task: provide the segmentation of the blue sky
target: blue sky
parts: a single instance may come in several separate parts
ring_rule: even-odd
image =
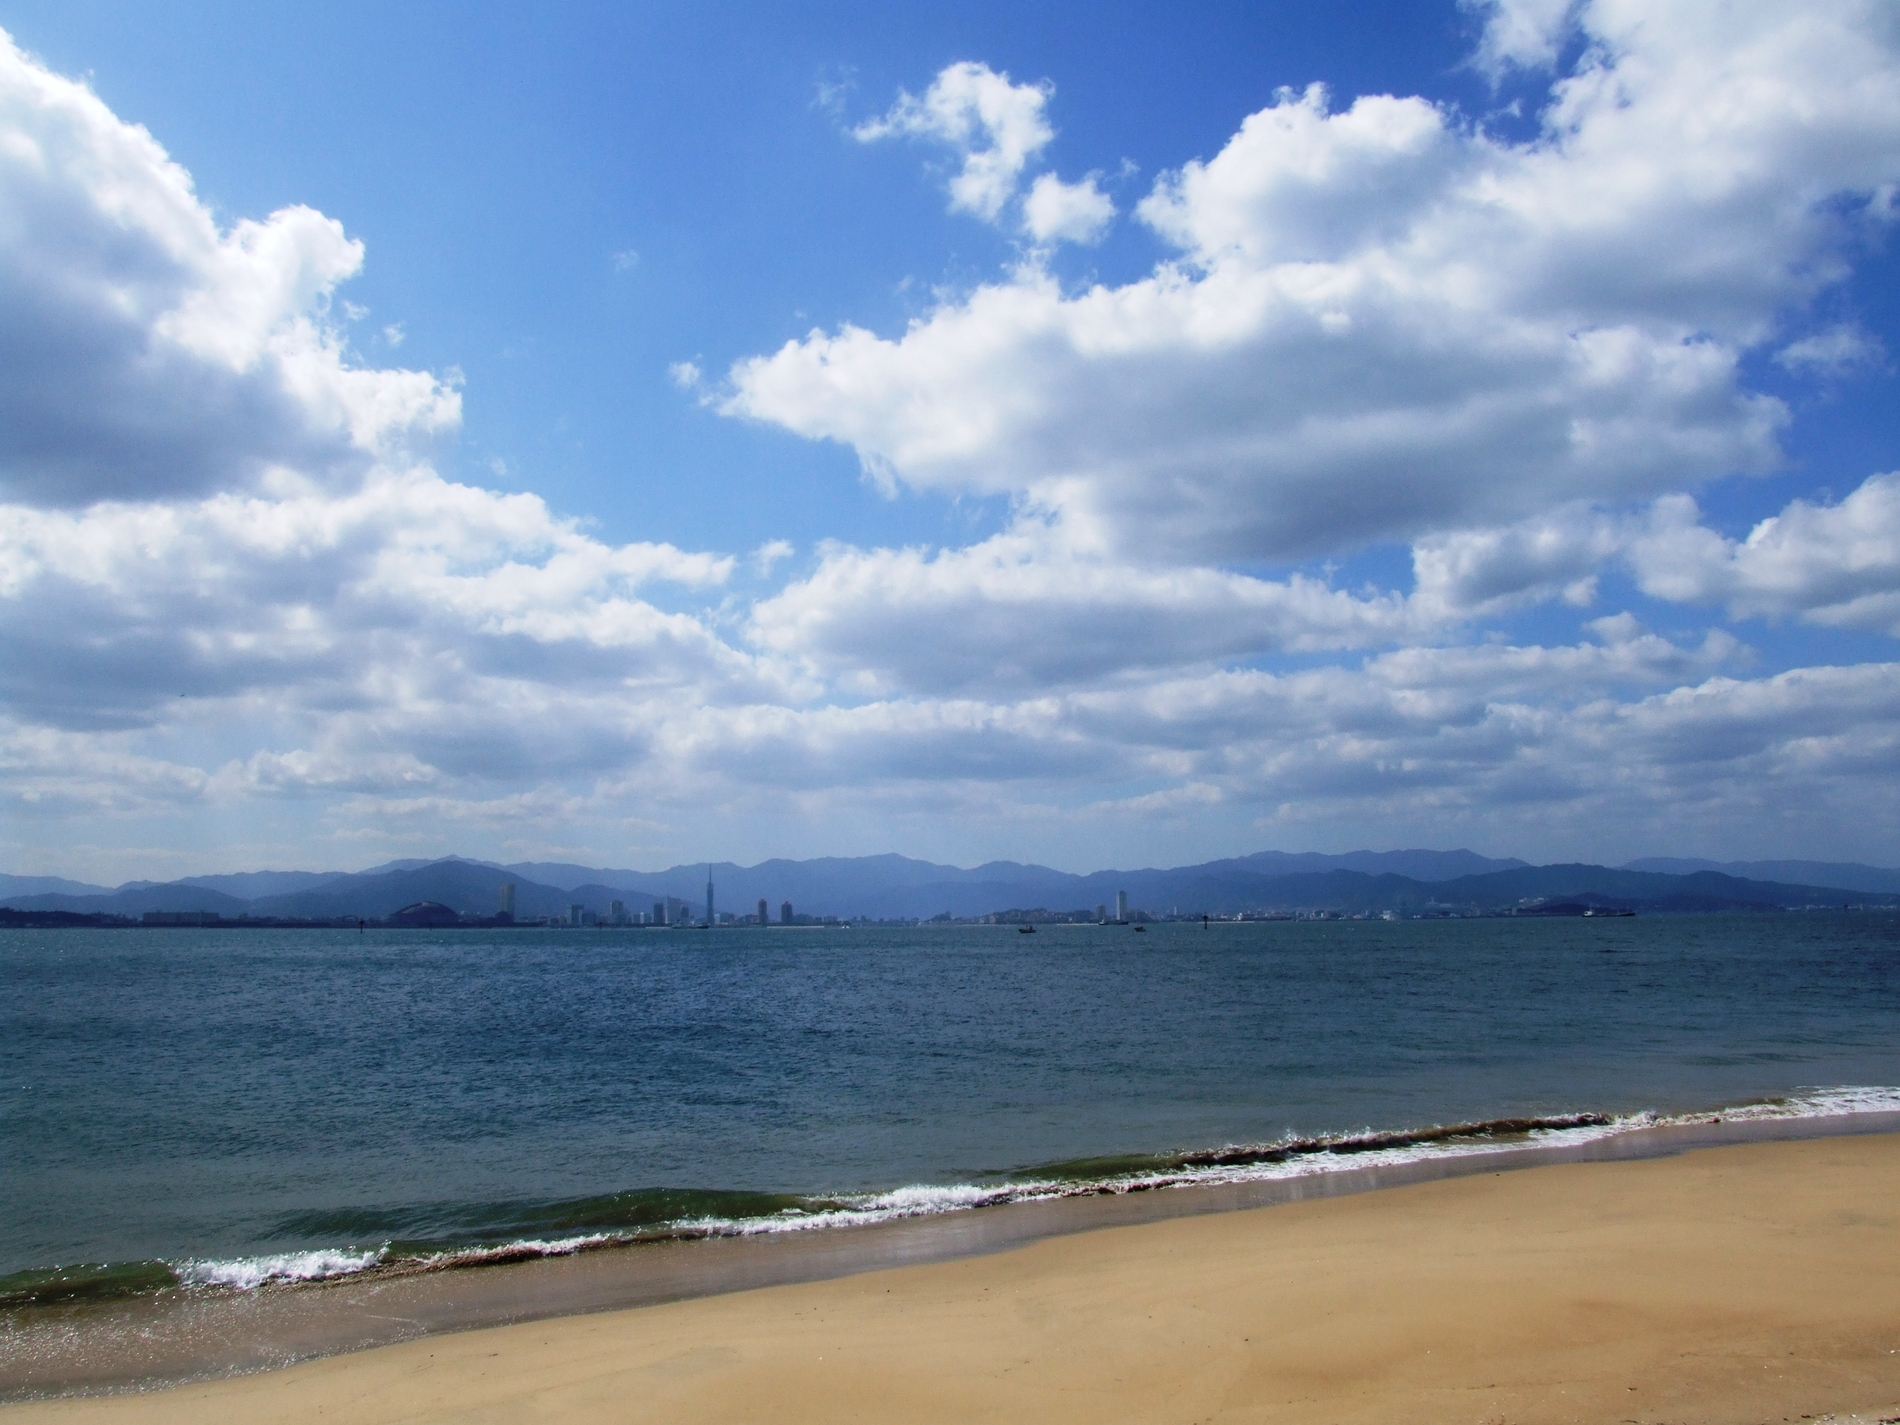
[[[1900,736],[1900,482],[1895,482],[1897,34],[1881,5],[1656,10],[1630,4],[965,8],[894,16],[887,7],[145,7],[67,4],[0,3],[10,37],[0,199],[26,219],[0,241],[0,326],[11,327],[0,492],[19,515],[2,563],[1,853],[9,868],[107,879],[450,852],[628,865],[888,850],[968,863],[1003,856],[1083,869],[1286,848],[1453,844],[1541,859],[1822,854],[1894,864]]]
[[[1118,7],[1027,15],[1019,5],[920,8],[897,23],[883,6],[518,6],[152,7],[65,4],[10,6],[4,21],[17,40],[64,73],[84,75],[122,118],[143,124],[191,171],[203,200],[226,221],[302,202],[338,218],[373,254],[342,295],[371,312],[354,334],[366,362],[397,360],[379,331],[400,324],[402,363],[466,372],[471,392],[445,472],[543,495],[559,509],[596,520],[604,537],[752,547],[771,539],[956,539],[973,512],[865,498],[851,453],[706,415],[666,378],[672,363],[695,358],[712,368],[843,320],[887,329],[928,308],[933,288],[988,280],[1016,254],[1011,235],[947,214],[929,152],[851,142],[846,130],[966,57],[1056,87],[1058,132],[1047,156],[1065,171],[1140,165],[1120,186],[1138,197],[1160,168],[1219,150],[1239,118],[1271,101],[1275,88],[1323,77],[1340,92],[1433,92],[1489,107],[1489,87],[1461,66],[1478,26],[1452,8],[1383,4],[1316,26],[1308,6]],[[1068,279],[1139,277],[1165,250],[1147,231],[1126,224],[1102,247],[1063,256]]]

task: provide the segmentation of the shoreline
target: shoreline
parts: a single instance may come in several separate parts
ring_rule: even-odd
[[[1900,1413],[1900,1212],[1900,1134],[1889,1131],[1706,1146],[1662,1156],[1546,1164],[1525,1172],[1488,1171],[1247,1211],[1215,1212],[1034,1240],[1018,1249],[644,1307],[475,1330],[160,1391],[17,1403],[0,1407],[6,1425],[350,1418],[367,1424],[489,1418],[839,1421],[843,1420],[1244,1421],[1758,1421],[1800,1417],[1889,1421]]]
[[[0,1314],[0,1403],[133,1393],[252,1374],[442,1335],[673,1304],[1004,1253],[1045,1241],[1101,1231],[1310,1202],[1541,1167],[1645,1161],[1727,1146],[1900,1134],[1900,1112],[1862,1112],[1824,1116],[1738,1116],[1732,1111],[1612,1131],[1580,1142],[1503,1144],[1395,1163],[1345,1166],[1288,1177],[1058,1197],[816,1230],[623,1244],[530,1260],[270,1284],[247,1292],[188,1288],[106,1301],[16,1308]]]

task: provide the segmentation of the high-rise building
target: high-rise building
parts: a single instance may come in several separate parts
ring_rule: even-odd
[[[659,926],[668,925],[668,910],[667,903],[663,900],[654,902],[652,923]]]
[[[760,898],[757,903],[757,923],[762,926],[769,923],[768,903],[765,898]]]
[[[571,903],[568,909],[568,924],[572,926],[578,926],[582,924],[585,911],[584,905],[577,903]]]
[[[714,887],[711,872],[711,867],[709,864],[706,892],[705,925],[709,928],[715,925],[714,894]]]
[[[1107,917],[1106,907],[1102,904],[1098,904],[1096,908],[1096,918],[1098,922],[1106,923]]]
[[[793,904],[788,899],[780,905],[780,922],[784,925],[791,925],[794,920]]]
[[[610,902],[610,923],[616,926],[626,925],[629,919],[626,907],[623,901],[617,899]]]
[[[510,922],[514,920],[516,901],[516,883],[504,883],[498,889],[498,919]]]
[[[1123,922],[1127,921],[1128,902],[1127,893],[1123,891],[1116,891],[1116,922]]]

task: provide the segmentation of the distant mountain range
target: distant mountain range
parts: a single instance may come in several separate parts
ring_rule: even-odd
[[[1869,892],[1900,893],[1900,870],[1886,869],[1855,863],[1837,863],[1802,860],[1776,860],[1733,862],[1717,862],[1693,858],[1652,857],[1626,863],[1624,869],[1679,874],[1701,871],[1714,871],[1742,878],[1835,887]]]
[[[964,869],[892,855],[767,861],[750,867],[718,862],[711,867],[718,909],[748,914],[762,898],[774,919],[786,899],[802,914],[888,919],[978,915],[1009,909],[1071,910],[1113,905],[1118,891],[1149,913],[1223,914],[1279,908],[1334,908],[1346,911],[1509,906],[1532,898],[1584,900],[1659,911],[1834,904],[1846,899],[1900,904],[1900,871],[1841,863],[1646,860],[1615,868],[1581,864],[1536,867],[1520,860],[1487,858],[1468,851],[1409,850],[1336,854],[1266,852],[1179,868],[1102,871],[1083,876],[1009,861]],[[20,910],[139,915],[149,911],[211,911],[227,917],[380,918],[419,901],[435,901],[469,914],[493,915],[500,885],[514,883],[517,919],[561,916],[576,902],[597,913],[619,898],[637,913],[668,897],[703,906],[708,866],[689,864],[651,873],[547,862],[498,863],[450,857],[392,862],[360,873],[263,871],[106,888],[57,878],[0,875],[0,905]]]

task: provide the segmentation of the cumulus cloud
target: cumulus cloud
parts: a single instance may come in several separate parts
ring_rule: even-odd
[[[46,816],[315,796],[461,795],[497,781],[596,777],[643,757],[654,724],[704,700],[782,699],[797,693],[765,660],[724,643],[692,601],[724,589],[735,559],[652,543],[606,544],[529,494],[505,495],[444,479],[422,458],[427,441],[459,419],[458,377],[353,366],[326,315],[334,288],[360,268],[364,250],[332,219],[301,206],[220,229],[196,198],[189,178],[144,131],[119,121],[86,87],[51,73],[0,42],[0,481],[0,779],[15,809]]]
[[[995,222],[1014,195],[1025,166],[1055,137],[1044,111],[1052,89],[1048,85],[1016,84],[985,64],[965,61],[946,66],[921,98],[904,92],[885,116],[862,123],[851,132],[861,141],[868,142],[893,136],[920,137],[949,145],[961,159],[961,167],[948,183],[952,208]]]
[[[1474,62],[1479,69],[1496,80],[1510,69],[1545,69],[1555,64],[1577,0],[1463,0],[1463,8],[1484,16],[1484,25]]]
[[[663,612],[639,595],[656,582],[703,589],[724,583],[733,560],[650,544],[606,546],[552,515],[533,495],[501,495],[447,482],[428,470],[380,471],[347,496],[311,494],[289,499],[229,494],[183,505],[97,504],[82,512],[15,509],[0,530],[0,646],[7,648],[0,693],[14,710],[61,727],[144,726],[176,717],[175,699],[277,697],[336,710],[410,698],[426,683],[438,699],[487,679],[554,679],[565,685],[667,686],[699,678],[746,677],[744,665],[689,615]]]
[[[1838,324],[1791,343],[1774,354],[1776,362],[1791,371],[1804,371],[1829,376],[1839,376],[1857,368],[1884,365],[1885,351],[1880,340],[1855,324]]]
[[[1552,831],[1612,855],[1664,826],[1691,827],[1709,806],[1758,807],[1773,798],[1780,825],[1819,829],[1843,808],[1864,801],[1852,781],[1876,766],[1890,776],[1900,747],[1900,705],[1887,701],[1900,686],[1900,665],[1810,669],[1743,681],[1714,671],[1724,649],[1685,650],[1648,634],[1565,648],[1481,647],[1444,653],[1416,649],[1376,659],[1360,672],[1336,667],[1286,675],[1242,671],[1075,699],[1074,722],[1165,769],[1178,784],[1216,787],[1226,802],[1262,808],[1263,824],[1310,835],[1316,827],[1379,824],[1390,829],[1460,826],[1527,845]],[[1882,810],[1883,826],[1900,821]]]
[[[1302,575],[1275,582],[1209,568],[1155,569],[1069,549],[1047,528],[1021,526],[959,550],[826,548],[817,571],[754,606],[751,633],[760,646],[805,662],[821,675],[865,694],[1001,692],[1072,686],[1194,664],[1216,664],[1281,651],[1309,651],[1381,645],[1418,631],[1412,608],[1398,595],[1354,595]]]
[[[1115,215],[1113,201],[1097,187],[1096,175],[1090,174],[1078,183],[1066,183],[1052,173],[1044,173],[1035,180],[1024,200],[1024,229],[1038,244],[1062,241],[1086,244],[1098,243]]]
[[[368,460],[393,458],[459,421],[459,396],[428,373],[352,368],[324,315],[331,292],[360,266],[363,249],[332,219],[299,205],[222,230],[195,197],[189,177],[142,128],[119,121],[89,90],[34,63],[0,33],[0,211],[0,368],[0,494],[41,505],[82,505],[93,500],[157,498],[233,487],[289,470],[306,479],[359,473]]]
[[[1412,546],[1416,604],[1444,619],[1479,617],[1559,597],[1582,608],[1594,601],[1599,568],[1622,550],[1621,527],[1603,511],[1571,505],[1511,526],[1449,532],[1422,539]]]
[[[1846,273],[1847,244],[1900,174],[1900,106],[1894,29],[1874,4],[1661,12],[1623,0],[1594,0],[1574,16],[1590,43],[1573,71],[1554,82],[1537,138],[1510,144],[1421,99],[1368,95],[1336,110],[1321,87],[1280,94],[1213,157],[1163,175],[1136,214],[1180,251],[1145,279],[1071,294],[1031,267],[952,299],[892,337],[847,324],[734,364],[723,410],[850,446],[879,480],[919,490],[1008,494],[1033,514],[1073,522],[1125,549],[1186,562],[1287,559],[1527,518],[1565,502],[1637,500],[1723,474],[1775,468],[1786,411],[1742,382],[1741,356],[1773,335],[1777,317]]]
[[[1742,541],[1728,539],[1702,524],[1695,500],[1683,494],[1657,501],[1645,525],[1630,538],[1629,559],[1647,593],[1679,602],[1725,605],[1733,616],[1796,617],[1816,624],[1867,629],[1900,636],[1900,472],[1871,477],[1847,497],[1831,505],[1796,499],[1779,514],[1759,522]]]
[[[880,699],[848,708],[716,708],[658,731],[659,758],[696,775],[777,789],[820,816],[876,803],[1021,817],[1035,804],[1058,822],[1244,811],[1262,823],[1312,836],[1317,828],[1465,829],[1531,848],[1550,836],[1609,856],[1669,826],[1679,835],[1716,807],[1763,809],[1773,799],[1777,826],[1817,830],[1865,799],[1863,777],[1892,775],[1900,761],[1900,664],[1804,669],[1748,680],[1724,671],[1735,641],[1724,636],[1680,645],[1619,617],[1601,622],[1591,640],[1564,647],[1501,645],[1392,651],[1355,668],[1330,666],[1292,673],[1228,670],[1009,698]],[[1077,790],[1109,785],[1143,788],[1111,803],[1087,797],[1062,813]],[[1900,828],[1900,813],[1875,811],[1882,828]]]
[[[1683,827],[1767,823],[1818,845],[1854,810],[1857,836],[1900,832],[1865,792],[1900,772],[1900,664],[1793,669],[1746,677],[1750,654],[1729,630],[1657,631],[1604,600],[1598,577],[1626,567],[1651,598],[1737,617],[1766,615],[1900,633],[1900,475],[1878,475],[1838,502],[1799,498],[1741,539],[1717,530],[1685,491],[1707,475],[1773,467],[1785,412],[1745,386],[1743,357],[1773,352],[1789,370],[1826,372],[1880,357],[1861,329],[1777,325],[1844,273],[1858,230],[1885,220],[1900,149],[1893,29],[1871,5],[1738,10],[1721,21],[1622,2],[1494,6],[1478,62],[1528,71],[1558,62],[1574,24],[1584,57],[1553,81],[1542,133],[1506,143],[1441,107],[1369,95],[1336,107],[1319,88],[1282,93],[1216,153],[1163,174],[1135,212],[1172,256],[1137,282],[1065,292],[1036,257],[887,337],[847,325],[739,363],[717,399],[732,412],[853,447],[891,487],[1004,495],[1002,530],[962,548],[819,546],[790,578],[743,600],[734,575],[783,578],[788,541],[736,557],[654,543],[611,544],[530,494],[502,494],[443,477],[424,457],[460,414],[454,377],[355,365],[329,323],[338,288],[365,259],[333,219],[303,207],[220,226],[186,174],[82,86],[0,53],[0,793],[17,825],[172,826],[284,809],[286,844],[396,840],[424,851],[433,827],[511,845],[599,836],[612,857],[690,816],[717,818],[708,837],[763,814],[939,836],[953,818],[972,834],[1218,823],[1225,845],[1380,837],[1611,857],[1682,843]],[[857,133],[924,137],[950,146],[952,203],[1040,243],[1094,240],[1115,215],[1095,179],[1035,173],[1050,136],[1047,88],[955,65]],[[1383,540],[1410,545],[1412,587],[1344,587],[1316,559]],[[1577,634],[1506,638],[1490,620],[1545,600],[1589,611]],[[709,389],[696,361],[668,372],[693,398]]]

